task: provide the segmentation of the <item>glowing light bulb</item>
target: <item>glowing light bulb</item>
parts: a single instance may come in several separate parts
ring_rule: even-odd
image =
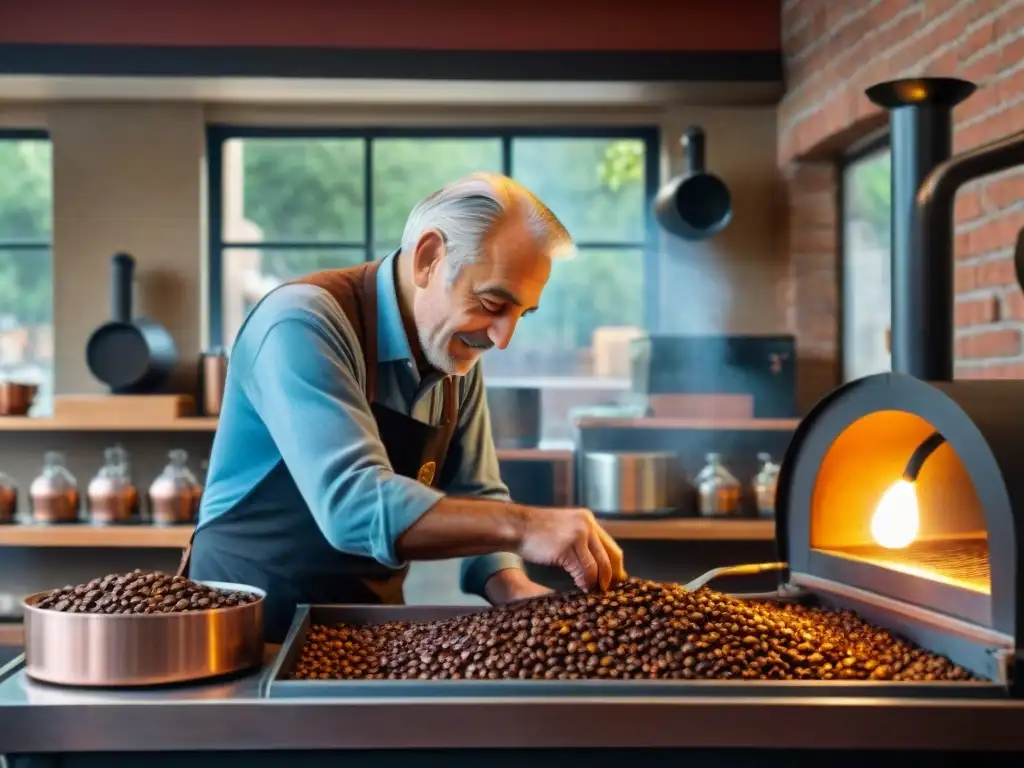
[[[871,532],[874,539],[880,546],[890,549],[904,549],[916,539],[919,529],[919,507],[914,483],[905,480],[901,480],[886,491],[876,508],[871,521]]]

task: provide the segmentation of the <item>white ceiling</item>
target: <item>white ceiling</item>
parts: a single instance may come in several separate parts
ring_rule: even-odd
[[[782,94],[782,85],[774,83],[507,82],[219,78],[204,78],[0,76],[0,101],[14,102],[87,101],[180,101],[229,104],[289,104],[518,105],[595,106],[658,105],[768,105],[776,103]]]

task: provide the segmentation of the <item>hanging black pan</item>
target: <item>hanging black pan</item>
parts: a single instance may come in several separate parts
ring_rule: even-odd
[[[86,359],[90,372],[116,394],[149,394],[159,391],[168,380],[177,362],[177,351],[173,338],[163,326],[145,319],[132,317],[132,298],[135,262],[132,256],[120,252],[111,258],[111,319],[93,332],[86,345]]]
[[[681,141],[685,157],[685,169],[682,175],[671,180],[659,191],[654,204],[655,217],[661,227],[671,234],[688,241],[704,240],[719,234],[731,221],[733,212],[730,192],[725,183],[717,176],[708,172],[705,167],[705,133],[699,126],[690,126],[685,130]]]

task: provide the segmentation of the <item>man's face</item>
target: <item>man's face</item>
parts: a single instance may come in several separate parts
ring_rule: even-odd
[[[541,295],[550,275],[551,257],[523,222],[514,219],[500,224],[484,242],[482,251],[474,261],[462,267],[453,283],[449,283],[448,254],[444,253],[434,261],[424,280],[419,281],[414,303],[414,309],[420,344],[428,363],[437,370],[448,375],[466,375],[484,351],[493,347],[503,349],[507,347],[521,318],[537,309]]]

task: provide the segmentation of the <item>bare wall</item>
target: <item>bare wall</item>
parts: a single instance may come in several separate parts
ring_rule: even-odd
[[[783,293],[788,267],[782,242],[784,220],[779,207],[780,196],[776,160],[775,108],[724,108],[679,108],[667,111],[662,122],[663,175],[677,175],[683,171],[684,161],[680,138],[687,125],[698,124],[704,128],[707,138],[706,158],[708,170],[721,177],[730,188],[735,216],[729,227],[713,240],[688,244],[673,238],[663,237],[661,288],[661,319],[667,333],[697,333],[775,334],[788,332]]]
[[[195,104],[151,105],[143,104],[60,104],[49,108],[46,121],[53,140],[55,393],[99,392],[103,390],[87,371],[83,351],[90,331],[109,317],[109,258],[116,251],[127,251],[138,259],[136,314],[156,318],[172,331],[184,361],[198,356],[201,334],[204,134],[202,106]]]

